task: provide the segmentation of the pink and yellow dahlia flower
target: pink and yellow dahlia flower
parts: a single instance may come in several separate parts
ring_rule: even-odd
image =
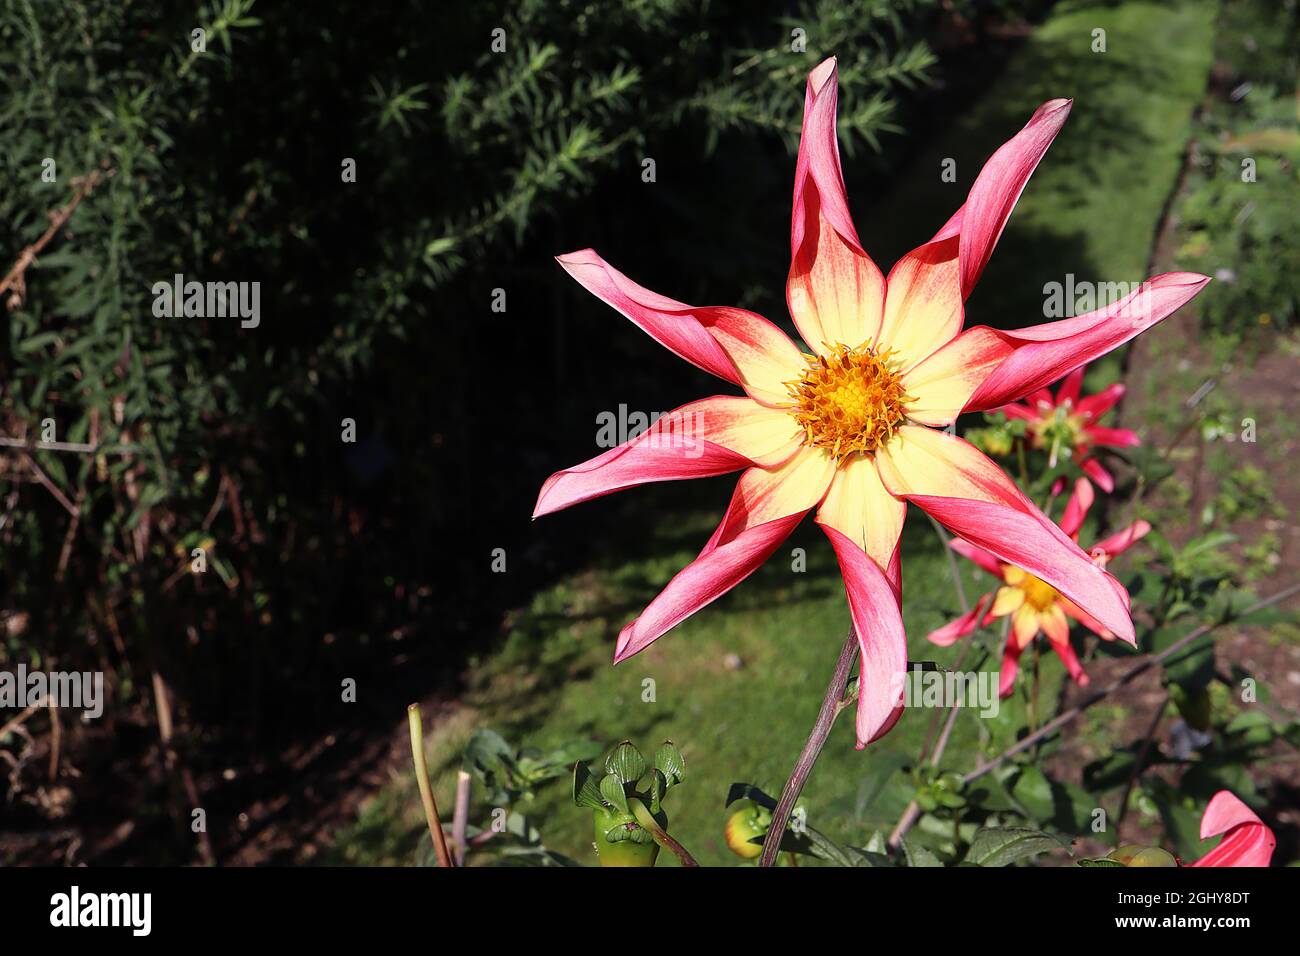
[[[1005,563],[987,551],[958,538],[949,541],[950,547],[1002,581],[1002,586],[980,598],[969,612],[929,634],[927,639],[940,646],[946,646],[999,618],[1010,616],[1010,626],[1004,650],[1000,678],[1000,696],[1007,697],[1014,687],[1020,655],[1039,632],[1044,633],[1076,683],[1085,686],[1090,682],[1070,642],[1070,618],[1078,621],[1106,640],[1114,640],[1114,633],[1050,584],[1019,566]],[[1148,522],[1140,520],[1094,544],[1089,552],[1096,565],[1102,567],[1152,530]],[[1059,529],[1077,543],[1080,529],[1094,499],[1093,489],[1087,479],[1079,478],[1059,523]]]
[[[904,256],[886,277],[863,248],[850,214],[836,139],[837,63],[828,58],[809,75],[795,180],[787,303],[808,355],[767,318],[739,308],[690,306],[637,285],[589,248],[557,258],[571,276],[678,356],[744,390],[745,396],[714,396],[678,408],[639,436],[588,461],[550,476],[541,489],[533,517],[646,482],[712,476],[744,468],[726,515],[703,549],[617,637],[616,664],[639,652],[696,611],[728,592],[763,563],[810,510],[831,541],[842,571],[861,656],[856,729],[859,748],[886,732],[900,716],[908,650],[900,612],[901,578],[898,542],[908,501],[920,507],[967,541],[1047,582],[1122,640],[1134,642],[1125,590],[1033,505],[996,465],[966,441],[942,431],[964,411],[991,410],[1042,388],[1130,339],[1176,310],[1210,281],[1197,273],[1170,273],[1155,277],[1126,299],[1085,315],[1015,331],[963,327],[964,308],[1025,184],[1069,114],[1070,100],[1053,100],[1038,108],[1027,125],[991,157],[976,178],[965,202],[931,240]]]
[[[1028,442],[1031,447],[1049,452],[1052,467],[1062,453],[1071,456],[1079,468],[1106,493],[1114,491],[1114,477],[1091,453],[1094,447],[1133,447],[1141,444],[1139,436],[1131,430],[1104,427],[1096,423],[1125,395],[1125,385],[1114,383],[1097,394],[1080,398],[1085,369],[1081,367],[1065,378],[1055,395],[1045,388],[1037,390],[1023,403],[1011,403],[998,409],[1010,419],[1026,421]]]

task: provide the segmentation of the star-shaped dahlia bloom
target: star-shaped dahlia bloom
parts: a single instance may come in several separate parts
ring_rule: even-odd
[[[981,597],[970,611],[927,636],[930,641],[941,646],[947,646],[999,618],[1010,617],[1010,625],[1004,650],[1000,678],[1000,697],[1009,696],[1016,680],[1019,657],[1039,633],[1044,633],[1075,683],[1085,686],[1090,682],[1070,642],[1070,619],[1078,621],[1106,640],[1114,640],[1115,634],[1046,581],[1018,566],[1003,562],[992,554],[961,539],[954,538],[948,543],[951,548],[1000,580],[1003,585]],[[1149,522],[1138,520],[1122,530],[1094,544],[1088,553],[1100,568],[1151,531]],[[1094,491],[1087,479],[1079,478],[1058,527],[1075,542],[1087,513],[1094,501]]]
[[[772,322],[743,308],[692,306],[650,291],[616,270],[590,249],[558,257],[573,278],[677,355],[743,390],[746,394],[705,398],[677,409],[625,444],[546,479],[533,516],[646,482],[704,477],[744,469],[726,514],[702,550],[618,636],[615,661],[624,661],[752,574],[810,511],[829,538],[842,571],[861,656],[856,728],[859,748],[889,730],[900,714],[908,651],[900,611],[900,535],[907,503],[914,503],[971,543],[1050,584],[1122,640],[1134,641],[1126,591],[1034,506],[996,465],[967,442],[942,430],[965,411],[994,409],[1034,392],[1136,336],[1184,304],[1210,280],[1198,274],[1161,274],[1120,302],[1075,318],[1012,331],[964,327],[964,305],[986,264],[1022,189],[1069,114],[1070,100],[1050,100],[982,167],[963,205],[928,242],[904,256],[886,277],[864,250],[849,211],[836,138],[837,64],[829,58],[808,77],[801,143],[795,171],[787,304],[807,354]]]

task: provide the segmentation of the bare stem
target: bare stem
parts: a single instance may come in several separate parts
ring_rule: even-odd
[[[453,864],[439,817],[436,804],[429,779],[424,749],[424,742],[421,717],[418,705],[414,703],[408,706],[408,719],[413,759],[420,793],[428,827],[440,867],[451,868]]]
[[[453,829],[452,840],[454,847],[454,858],[457,866],[463,866],[468,844],[466,839],[472,778],[468,772],[462,770],[458,772],[456,798],[453,814]]]
[[[857,634],[851,625],[824,698],[817,719],[783,790],[773,814],[771,825],[764,840],[760,866],[769,867],[775,864],[790,815],[808,777],[825,744],[835,720],[843,706],[850,671],[858,650]]]

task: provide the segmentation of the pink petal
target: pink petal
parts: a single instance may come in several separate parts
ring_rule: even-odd
[[[1078,462],[1078,467],[1104,492],[1110,495],[1114,490],[1114,479],[1110,472],[1095,458],[1085,458]]]
[[[938,646],[950,646],[958,640],[972,633],[979,625],[979,619],[986,607],[991,603],[993,596],[991,592],[982,596],[972,609],[949,623],[931,632],[927,637],[930,642]]]
[[[1085,372],[1085,368],[1081,367],[1068,374],[1062,383],[1057,393],[1055,401],[1058,406],[1065,404],[1066,402],[1075,403],[1080,394]]]
[[[1035,410],[1026,405],[1014,403],[1010,403],[990,411],[1000,412],[1004,414],[1008,420],[1015,420],[1036,421],[1042,416]]]
[[[1104,640],[1113,641],[1116,637],[1093,617],[1063,596],[1058,596],[1057,601],[1064,612],[1091,630]]]
[[[1045,103],[1037,109],[1025,127],[995,152],[978,174],[961,213],[960,228],[960,269],[962,299],[968,298],[982,273],[1029,178],[1063,125],[1070,111],[1071,100],[1057,99]]]
[[[1266,867],[1270,865],[1273,852],[1276,846],[1276,839],[1271,829],[1243,802],[1229,791],[1223,790],[1216,793],[1207,806],[1201,821],[1200,836],[1203,841],[1221,833],[1225,835],[1218,845],[1202,858],[1189,865],[1195,867]]]
[[[727,512],[719,526],[696,560],[676,575],[635,621],[624,627],[618,638],[615,664],[634,655],[701,608],[717,599],[754,572],[775,550],[799,522],[825,495],[834,469],[834,463],[818,452],[801,451],[776,469],[751,468],[742,475]]]
[[[1068,620],[1060,605],[1053,605],[1049,611],[1039,614],[1039,622],[1043,631],[1047,636],[1054,650],[1065,666],[1069,675],[1073,681],[1081,686],[1088,686],[1090,680],[1084,670],[1070,641]]]
[[[957,553],[970,560],[989,573],[997,577],[1002,578],[1002,564],[992,555],[959,538],[954,538],[949,540],[948,546]]]
[[[862,455],[851,458],[838,468],[817,514],[817,521],[834,529],[847,537],[874,559],[881,568],[888,570],[892,558],[896,555],[906,512],[905,503],[889,494],[882,484],[873,459]]]
[[[556,512],[577,503],[649,482],[711,477],[756,464],[777,465],[789,458],[799,447],[799,431],[788,414],[763,407],[752,400],[736,396],[718,396],[685,405],[661,417],[642,434],[582,464],[552,474],[543,485],[532,517]]]
[[[964,440],[938,431],[915,426],[904,426],[876,455],[882,481],[889,492],[917,504],[956,534],[1007,563],[1019,567],[1046,582],[1087,609],[1127,643],[1134,644],[1134,633],[1126,593],[1116,580],[1092,562],[1079,546],[1037,509],[993,462]]]
[[[750,575],[772,555],[807,512],[803,512],[749,527],[726,542],[709,549],[674,577],[638,618],[625,626],[618,636],[615,663],[619,663],[643,650],[655,640],[703,607],[725,594]]]
[[[1003,405],[1041,388],[1118,347],[1171,314],[1197,294],[1211,280],[1203,275],[1182,272],[1164,274],[1151,279],[1124,299],[1085,315],[1003,333],[1016,347],[1015,352],[986,380],[967,405],[966,411],[986,410]]]
[[[1089,425],[1085,427],[1084,431],[1093,445],[1117,447],[1134,447],[1141,445],[1141,439],[1136,433],[1130,430]]]
[[[1094,501],[1094,494],[1091,484],[1085,479],[1081,478],[1076,481],[1075,488],[1067,504],[1059,525],[1064,532],[1072,537],[1076,536],[1088,512]]]
[[[1122,530],[1100,541],[1096,542],[1090,550],[1091,553],[1101,552],[1105,554],[1108,559],[1121,554],[1140,539],[1150,532],[1152,526],[1146,520],[1138,520]]]
[[[1110,409],[1124,396],[1126,389],[1122,383],[1115,383],[1093,395],[1082,398],[1077,404],[1078,411],[1092,420],[1098,419]]]
[[[1018,658],[1024,650],[1013,634],[1008,634],[1004,646],[999,681],[999,698],[1006,698],[1012,693],[1018,672]]]
[[[694,307],[650,291],[618,272],[590,248],[557,257],[557,261],[584,287],[630,320],[679,357],[727,381],[743,386],[757,399],[770,403],[786,400],[787,392],[782,382],[798,376],[805,365],[796,347],[775,325],[757,314],[729,307]]]
[[[843,344],[853,348],[876,336],[880,323],[886,289],[881,271],[862,248],[849,211],[836,137],[837,73],[834,57],[821,63],[808,77],[802,133],[795,175],[791,232],[792,261],[787,286],[789,311],[809,348],[824,353],[828,345]]]
[[[859,665],[860,675],[856,727],[858,750],[885,734],[896,722],[901,712],[907,664],[907,647],[897,592],[878,564],[850,539],[824,523],[822,529],[830,539],[843,573],[851,615],[858,638],[860,654]]]

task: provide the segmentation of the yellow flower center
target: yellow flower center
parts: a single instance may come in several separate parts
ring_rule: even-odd
[[[1059,593],[1052,586],[1018,567],[1012,566],[1004,566],[1003,574],[1004,580],[1008,586],[1023,592],[1025,603],[1037,611],[1048,610],[1055,602]]]
[[[806,356],[809,364],[801,379],[787,383],[793,399],[793,415],[805,433],[805,444],[826,449],[839,462],[855,454],[873,452],[893,435],[904,420],[906,403],[912,400],[905,392],[890,351],[878,353],[865,344],[856,348],[836,344],[829,356]]]
[[[1043,611],[1048,609],[1056,602],[1057,592],[1052,586],[1032,575],[1026,573],[1025,577],[1019,586],[1025,595],[1026,602],[1038,611]]]

